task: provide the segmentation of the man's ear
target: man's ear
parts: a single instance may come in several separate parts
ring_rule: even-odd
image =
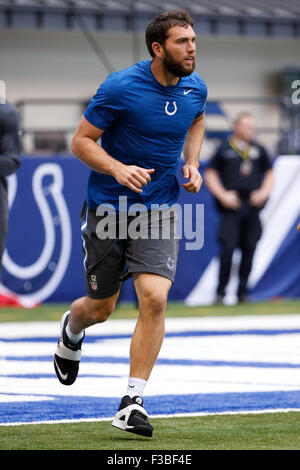
[[[158,42],[154,42],[153,44],[152,42],[152,48],[153,52],[158,58],[162,58],[164,54],[163,46],[159,43]]]

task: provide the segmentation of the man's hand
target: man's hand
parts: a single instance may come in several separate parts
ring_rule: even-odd
[[[190,180],[186,183],[181,184],[187,190],[185,191],[192,193],[198,193],[202,184],[202,178],[199,172],[197,167],[191,165],[185,164],[182,168],[182,172],[185,179],[189,179]]]
[[[268,195],[261,189],[257,189],[259,190],[255,190],[250,193],[249,202],[249,203],[251,206],[259,208],[262,207],[265,203],[268,197]]]
[[[156,170],[152,169],[147,169],[143,168],[133,165],[126,165],[118,162],[114,171],[113,175],[119,184],[126,186],[136,193],[143,193],[142,187],[147,185],[151,180],[151,174]]]
[[[237,192],[233,190],[226,190],[219,199],[221,204],[227,209],[236,210],[241,207],[241,200],[240,200]]]

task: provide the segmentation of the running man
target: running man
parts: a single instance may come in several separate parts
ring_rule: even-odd
[[[82,231],[86,292],[86,296],[72,303],[70,311],[63,315],[61,323],[61,333],[54,359],[55,371],[61,383],[71,385],[76,379],[78,373],[84,330],[90,326],[107,320],[114,310],[120,287],[121,278],[132,275],[139,305],[139,315],[131,341],[130,352],[130,369],[127,393],[122,399],[119,409],[112,424],[123,430],[150,437],[153,431],[143,404],[143,392],[161,347],[164,335],[164,321],[168,292],[174,280],[178,250],[178,241],[174,235],[165,240],[160,234],[159,239],[128,238],[124,240],[120,235],[121,227],[120,219],[116,229],[117,234],[114,239],[104,239],[99,232],[100,208],[106,205],[116,210],[120,217],[119,197],[127,198],[127,208],[137,203],[146,208],[146,221],[150,220],[152,206],[165,204],[170,208],[177,201],[179,190],[176,172],[183,148],[185,160],[182,170],[185,180],[184,189],[191,193],[198,193],[202,183],[198,162],[204,133],[204,116],[207,92],[205,83],[194,70],[196,49],[193,21],[187,12],[180,10],[163,12],[152,19],[146,30],[146,43],[152,58],[138,63],[124,70],[111,74],[100,87],[85,111],[72,142],[72,152],[92,170],[89,177],[86,200],[82,213]],[[128,223],[135,218],[128,213]],[[124,276],[125,264],[129,268]],[[101,146],[96,142],[101,136]],[[169,217],[174,226],[174,217]]]

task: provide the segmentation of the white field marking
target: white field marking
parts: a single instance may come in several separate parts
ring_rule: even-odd
[[[242,336],[186,338],[166,338],[163,345],[154,370],[159,367],[168,367],[172,375],[177,367],[183,367],[187,370],[196,372],[199,367],[208,367],[212,369],[221,366],[235,368],[239,367],[247,369],[251,367],[261,370],[260,363],[265,363],[271,370],[272,364],[276,364],[276,370],[281,363],[283,368],[299,372],[300,364],[299,351],[300,334],[269,336]],[[6,357],[13,355],[15,360],[0,361],[0,375],[21,375],[34,373],[46,374],[53,373],[52,359],[54,351],[53,345],[45,351],[45,345],[38,345],[34,343],[18,344],[10,343],[7,348]],[[130,341],[109,341],[101,346],[91,345],[84,350],[82,355],[91,362],[82,361],[80,365],[80,373],[114,376],[123,375],[128,368],[128,352]],[[45,361],[39,361],[38,356],[46,354],[49,360]],[[36,355],[36,360],[26,361],[26,356]],[[121,362],[114,362],[116,353],[116,349]],[[98,362],[97,357],[104,357],[103,362]],[[288,363],[297,367],[284,366]],[[194,362],[199,360],[199,364]],[[165,359],[166,363],[162,363]]]
[[[286,368],[273,368],[198,366],[163,366],[157,365],[153,371],[151,379],[147,385],[147,396],[166,395],[186,395],[188,390],[195,394],[209,394],[285,391],[300,391],[300,375],[298,369]],[[122,377],[80,377],[81,369],[77,381],[72,386],[67,388],[59,383],[56,377],[43,378],[29,379],[31,378],[0,377],[0,389],[2,393],[14,393],[19,390],[28,395],[32,394],[58,396],[111,397],[114,390],[126,391],[128,377],[128,367],[124,366]],[[102,372],[100,367],[98,372]]]
[[[160,394],[185,394],[187,388],[196,393],[219,393],[232,392],[300,390],[300,378],[298,368],[268,368],[217,366],[183,366],[155,365],[151,378],[147,386],[147,394],[153,396]],[[39,370],[39,363],[35,363],[35,368],[31,370],[29,364],[18,363],[13,366],[14,371],[9,370],[10,374],[0,378],[0,388],[2,392],[14,393],[16,389],[21,390],[25,393],[37,393],[45,395],[66,396],[77,396],[110,397],[113,389],[126,390],[128,368],[126,364],[118,365],[115,371],[115,365],[107,364],[82,364],[76,383],[67,389],[60,384],[55,377],[52,364],[42,363],[43,366],[47,365],[48,369]],[[52,374],[48,377],[34,378],[22,377],[22,374]],[[111,377],[83,377],[88,374],[108,375]]]
[[[237,415],[260,414],[267,414],[295,412],[300,412],[300,408],[290,409],[279,409],[257,410],[246,411],[224,412],[209,413],[204,412],[196,413],[182,413],[166,415],[150,415],[151,420],[159,418],[171,418],[194,417],[199,417],[221,415]],[[64,424],[84,422],[103,422],[112,421],[115,417],[105,417],[101,418],[86,418],[66,420],[39,421],[29,422],[2,423],[0,423],[0,426],[17,426],[26,425],[49,424]]]
[[[254,378],[254,373],[258,380],[261,378],[264,383],[271,383],[270,379],[266,380],[265,371],[268,371],[268,377],[275,377],[275,382],[278,375],[283,378],[277,382],[278,384],[291,383],[291,377],[299,378],[293,384],[300,386],[300,379],[299,368],[285,367],[255,367],[255,363],[252,367],[244,367],[241,363],[238,367],[231,364],[222,365],[218,364],[212,365],[185,365],[175,364],[177,365],[161,364],[157,363],[154,368],[149,383],[155,378],[158,380],[173,380],[176,376],[183,380],[189,379],[192,382],[203,381],[204,378],[215,379],[213,370],[218,372],[220,380],[213,380],[218,382],[224,378],[227,383],[229,378],[226,379],[226,371],[223,378],[222,370],[227,371],[230,369],[233,380],[231,381],[243,382],[245,377]],[[52,362],[42,362],[34,361],[30,362],[22,361],[7,361],[5,369],[0,371],[1,375],[0,380],[7,379],[14,379],[14,376],[20,376],[20,379],[28,379],[25,375],[37,374],[36,380],[43,380],[42,374],[50,374],[55,378],[54,370]],[[128,376],[128,364],[94,363],[87,363],[83,362],[80,367],[78,380],[87,380],[82,376],[91,375],[90,379],[94,378],[109,379],[112,377],[119,378]],[[68,393],[72,393],[73,387],[68,387]],[[236,380],[236,375],[240,376],[242,380]],[[233,372],[237,370],[237,375]],[[241,376],[241,369],[243,372]]]
[[[56,378],[53,366],[53,361],[49,362],[29,361],[21,361],[15,360],[13,361],[6,361],[5,377],[9,378],[11,376],[17,375],[22,376],[30,374],[35,374],[39,375],[46,374],[52,374]],[[90,375],[97,375],[117,376],[124,375],[128,376],[128,364],[120,364],[102,363],[104,364],[96,363],[90,363],[82,362],[80,365],[80,370],[79,374]],[[0,372],[3,377],[4,373],[1,369],[1,361],[0,363]],[[9,364],[9,369],[7,365],[7,364]]]
[[[208,361],[247,362],[253,363],[258,362],[300,364],[299,348],[300,333],[267,335],[252,335],[243,334],[207,336],[165,337],[158,359],[175,360]],[[95,362],[95,368],[105,367],[105,359],[103,364],[97,363],[97,357],[112,358],[111,365],[115,358],[121,357],[120,361],[127,361],[130,342],[130,338],[121,339],[117,338],[104,340],[94,343],[83,343],[83,357]],[[39,363],[38,356],[48,356],[50,361],[40,361],[42,370],[46,364],[51,364],[56,344],[48,342],[5,342],[5,356],[15,358],[5,361],[7,365],[16,362],[27,362],[18,360],[18,358],[26,359],[27,356],[37,356],[37,361],[28,361],[29,364]],[[83,360],[81,366],[85,367],[89,364]],[[120,363],[115,362],[114,368]]]
[[[258,363],[264,362],[273,363],[286,363],[300,364],[299,347],[300,333],[295,334],[271,335],[270,336],[252,335],[206,336],[193,337],[165,338],[159,357],[169,359],[183,359],[211,361],[245,362]]]
[[[287,329],[300,328],[300,313],[264,315],[250,315],[230,316],[230,307],[228,307],[229,316],[216,316],[204,317],[166,318],[166,333],[199,330],[203,331],[212,330],[216,331],[246,329]],[[52,321],[50,322],[11,322],[1,323],[1,330],[0,335],[1,339],[48,337],[58,338],[59,334],[59,322]],[[110,319],[107,322],[95,325],[87,329],[86,334],[91,336],[96,335],[100,336],[118,334],[132,334],[137,320],[128,319],[124,320]]]
[[[164,394],[184,394],[188,388],[196,393],[211,393],[288,390],[300,390],[300,376],[298,368],[283,367],[279,368],[267,368],[255,367],[255,362],[271,362],[299,364],[299,348],[300,334],[282,334],[278,336],[241,335],[227,336],[185,337],[166,338],[158,359],[186,359],[191,360],[241,362],[246,361],[254,364],[250,367],[228,365],[222,366],[217,364],[205,365],[156,364],[146,391],[151,395]],[[16,378],[8,375],[0,377],[0,390],[4,393],[14,393],[17,387],[27,394],[37,393],[41,395],[107,396],[111,397],[111,391],[117,389],[126,390],[128,363],[81,363],[79,377],[75,384],[67,389],[58,382],[54,374],[52,361],[16,361],[6,361],[6,366],[0,373],[13,375],[32,374],[52,374],[49,378],[40,378],[32,379],[24,377]],[[84,354],[91,359],[95,356],[113,357],[116,355],[127,360],[130,338],[125,339],[107,340],[97,343],[84,345]],[[54,343],[16,343],[6,343],[6,356],[46,355],[52,357],[54,350]],[[298,316],[291,315],[290,323],[290,327],[297,327]],[[80,375],[96,374],[116,377],[80,377]],[[180,319],[181,326],[186,323],[184,319]],[[271,317],[267,317],[268,322],[275,319]]]
[[[244,335],[222,336],[179,337],[165,338],[159,359],[185,359],[189,360],[230,362],[226,365],[204,365],[156,364],[147,388],[148,395],[177,394],[185,394],[187,390],[193,390],[193,393],[212,393],[291,390],[300,390],[300,378],[299,369],[288,367],[272,368],[271,363],[299,364],[299,348],[300,334],[281,334],[277,336]],[[113,363],[81,362],[78,380],[68,389],[60,384],[54,374],[52,359],[55,347],[54,343],[22,343],[6,342],[6,356],[16,356],[16,360],[7,360],[0,380],[0,389],[2,393],[14,393],[16,389],[28,395],[35,393],[42,395],[111,397],[112,390],[126,390],[128,370],[128,363]],[[83,354],[91,359],[95,356],[128,358],[130,338],[104,340],[93,344],[85,342]],[[255,327],[261,326],[262,323],[270,328],[298,328],[300,315],[289,315],[288,319],[282,316],[265,316],[260,323],[261,316],[254,318]],[[212,318],[200,319],[171,319],[173,327],[188,330],[194,327],[204,330],[203,325],[212,330]],[[215,318],[216,324],[223,320],[223,327],[234,330],[243,326],[255,328],[252,322],[253,317],[232,317],[224,319]],[[48,355],[51,361],[18,361],[17,357],[25,357],[33,355]],[[49,377],[32,379],[25,377],[16,378],[12,375],[33,374],[50,374]],[[252,367],[234,366],[235,361],[254,363]],[[271,364],[269,368],[255,367],[255,362],[266,362]],[[116,377],[79,377],[81,375],[96,374]],[[121,324],[111,322],[110,329]],[[127,322],[122,321],[124,327]]]
[[[38,396],[28,395],[20,395],[22,396],[14,395],[6,395],[0,394],[0,403],[7,402],[33,402],[44,401],[55,400],[55,398],[53,397]]]

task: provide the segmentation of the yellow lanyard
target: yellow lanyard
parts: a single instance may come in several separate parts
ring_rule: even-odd
[[[236,144],[235,145],[234,138],[230,138],[229,140],[229,144],[236,153],[245,161],[250,160],[250,156],[249,153],[251,146],[249,144],[243,152]]]

